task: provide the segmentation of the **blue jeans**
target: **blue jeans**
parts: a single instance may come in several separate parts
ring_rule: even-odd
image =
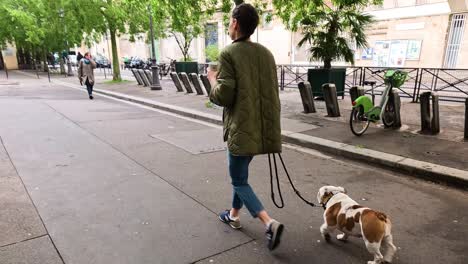
[[[229,172],[231,179],[231,183],[233,187],[233,195],[232,208],[237,209],[241,209],[245,205],[248,210],[253,217],[257,217],[258,213],[265,209],[251,187],[248,183],[248,177],[249,165],[253,158],[253,156],[234,156],[228,150],[228,162]]]
[[[88,79],[89,78],[86,78],[85,85],[86,85],[89,96],[91,96],[93,91],[93,84],[90,83]]]

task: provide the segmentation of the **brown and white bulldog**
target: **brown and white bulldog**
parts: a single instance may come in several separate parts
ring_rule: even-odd
[[[350,236],[362,237],[369,252],[374,255],[374,260],[366,262],[369,264],[390,263],[396,251],[396,248],[392,241],[391,226],[390,220],[385,214],[360,205],[348,196],[346,190],[342,187],[328,186],[324,186],[319,189],[317,196],[318,202],[324,207],[324,223],[319,230],[326,241],[330,241],[330,233],[336,229],[341,230],[342,234],[337,235],[337,239],[344,242]]]

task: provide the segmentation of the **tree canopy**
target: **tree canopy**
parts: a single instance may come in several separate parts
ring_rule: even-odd
[[[363,13],[363,9],[370,4],[380,4],[383,0],[273,0],[277,15],[281,18],[284,24],[290,29],[294,31],[299,31],[304,35],[298,46],[301,46],[307,43],[310,44],[310,60],[316,59],[324,61],[324,68],[331,68],[331,61],[338,59],[343,59],[347,62],[354,64],[354,53],[350,46],[350,42],[355,43],[357,48],[367,47],[367,42],[365,32],[366,28],[373,21],[370,15]]]

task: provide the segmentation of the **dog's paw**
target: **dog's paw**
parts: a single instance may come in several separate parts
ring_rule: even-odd
[[[374,261],[368,261],[367,264],[378,264]]]
[[[337,236],[337,240],[344,242],[347,241],[347,235],[345,234],[338,234]]]
[[[331,241],[331,237],[330,234],[326,233],[327,234],[323,234],[323,237],[326,242],[330,242]]]

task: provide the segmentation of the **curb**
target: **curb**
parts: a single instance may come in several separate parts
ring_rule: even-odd
[[[373,164],[389,170],[400,172],[418,178],[427,180],[438,183],[447,184],[457,188],[468,189],[468,171],[461,170],[441,165],[430,163],[383,152],[362,148],[347,144],[308,135],[282,130],[282,138],[284,142],[295,144],[304,147],[344,157],[350,159]],[[168,112],[218,125],[222,125],[222,118],[216,115],[181,107],[120,93],[97,89],[93,89],[95,93],[143,105]],[[82,88],[76,85],[55,80],[52,82],[75,88]]]

